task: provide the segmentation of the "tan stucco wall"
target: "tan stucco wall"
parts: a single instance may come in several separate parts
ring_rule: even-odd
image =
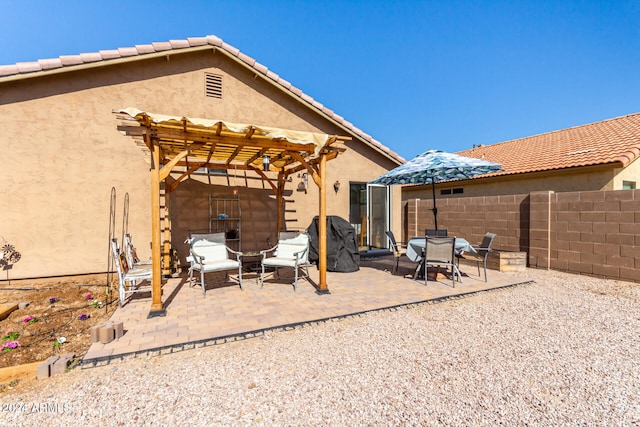
[[[537,191],[553,191],[557,192],[610,190],[614,189],[614,170],[612,166],[607,167],[588,167],[566,171],[556,171],[541,173],[535,173],[493,178],[479,178],[471,180],[436,184],[436,198],[491,196],[514,194],[525,194]],[[402,200],[432,198],[432,190],[430,186],[407,186],[402,189]],[[463,188],[463,194],[441,195],[441,189]],[[621,180],[616,189],[621,189]]]
[[[117,132],[113,109],[130,106],[165,114],[204,117],[345,135],[344,131],[239,65],[228,60],[223,54],[207,50],[91,69],[0,83],[0,142],[4,163],[0,176],[4,185],[0,206],[0,234],[22,254],[22,258],[9,272],[9,279],[80,274],[106,271],[110,220],[110,194],[112,187],[117,191],[116,238],[122,233],[124,195],[128,192],[130,200],[128,230],[133,234],[141,257],[149,257],[150,223],[149,159],[131,140]],[[331,189],[328,194],[328,213],[348,217],[348,180],[367,181],[396,166],[391,160],[368,148],[360,140],[353,140],[345,154],[328,163],[328,188],[338,179],[343,185],[337,195]],[[310,180],[308,195],[292,192],[295,209],[287,213],[293,220],[289,227],[306,227],[317,211],[317,191]],[[223,75],[223,99],[212,99],[204,96],[205,71]],[[174,240],[183,240],[184,236],[174,236]],[[286,186],[298,185],[295,179]]]
[[[615,169],[615,176],[613,182],[613,189],[618,190],[623,188],[623,181],[628,181],[635,182],[636,188],[640,187],[640,161],[637,159],[623,169]]]

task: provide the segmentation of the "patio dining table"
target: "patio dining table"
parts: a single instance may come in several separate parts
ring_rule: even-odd
[[[406,255],[411,261],[416,262],[420,262],[422,259],[422,254],[425,248],[426,244],[426,237],[415,237],[410,239],[407,243],[407,248]],[[457,255],[461,255],[462,253],[467,252],[476,253],[475,249],[472,246],[465,238],[455,237],[455,251]]]
[[[418,263],[418,266],[414,275],[414,281],[422,270],[421,267],[423,262],[422,258],[426,244],[426,237],[413,237],[407,243],[406,256],[412,261]],[[455,241],[454,248],[456,255],[460,255],[465,252],[476,253],[476,251],[466,239],[458,237],[455,237]]]

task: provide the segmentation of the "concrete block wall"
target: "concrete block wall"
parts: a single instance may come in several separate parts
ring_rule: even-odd
[[[486,231],[498,234],[493,247],[498,250],[527,252],[529,267],[559,270],[596,276],[640,282],[640,190],[614,190],[616,191],[552,192],[535,192],[523,195],[480,197],[450,197],[437,199],[439,228],[448,229],[450,235],[462,236],[473,243],[478,243]],[[411,199],[406,201],[404,239],[424,234],[424,229],[434,227],[431,199]]]
[[[438,228],[447,229],[450,235],[463,237],[473,244],[479,244],[486,232],[492,232],[498,234],[494,243],[495,248],[506,251],[524,251],[528,250],[529,232],[529,195],[507,195],[503,196],[465,197],[456,198],[452,197],[437,199],[438,217]],[[411,199],[406,202],[406,226],[402,226],[406,233],[403,237],[404,241],[416,236],[423,236],[425,229],[435,227],[434,216],[432,211],[433,203],[432,199]]]
[[[551,194],[552,205],[551,214],[552,221],[549,228],[551,252],[549,262],[549,268],[566,271],[640,282],[640,190],[618,190],[616,191],[595,191]],[[532,251],[540,248],[532,246]]]

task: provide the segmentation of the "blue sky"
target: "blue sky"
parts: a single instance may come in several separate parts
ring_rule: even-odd
[[[140,2],[0,0],[0,65],[162,41],[213,34],[252,57],[407,159],[431,148],[458,152],[478,144],[489,144],[640,112],[640,1],[453,1],[249,1],[160,1]]]

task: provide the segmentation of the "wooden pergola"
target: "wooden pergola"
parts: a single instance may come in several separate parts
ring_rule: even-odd
[[[161,115],[128,108],[114,111],[119,121],[118,130],[131,137],[150,155],[152,240],[152,304],[149,316],[163,316],[165,312],[162,299],[162,283],[161,258],[164,253],[165,266],[169,266],[170,238],[165,235],[163,251],[161,247],[161,206],[160,202],[161,186],[164,182],[165,199],[184,179],[200,168],[253,171],[271,186],[277,197],[277,231],[283,230],[283,193],[287,176],[304,170],[308,172],[319,189],[319,231],[319,274],[318,293],[329,293],[326,278],[326,162],[335,158],[347,149],[342,142],[351,138],[346,137],[205,119]],[[275,183],[267,176],[266,172],[278,174]],[[168,179],[172,172],[177,176],[173,182]],[[165,227],[165,233],[170,233],[169,227]]]

